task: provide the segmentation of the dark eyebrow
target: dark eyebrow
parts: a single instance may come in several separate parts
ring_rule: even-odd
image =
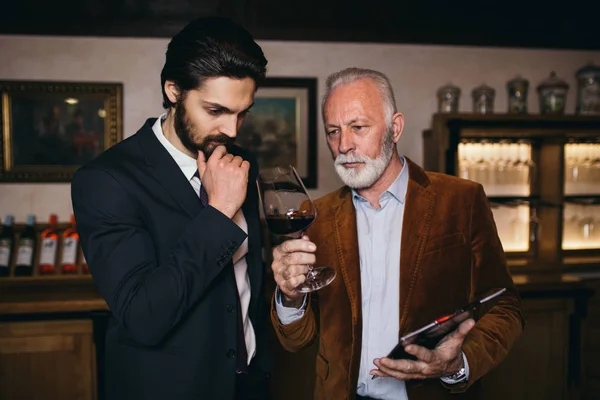
[[[228,114],[234,114],[235,112],[227,107],[217,103],[209,102],[204,101],[203,103],[208,107],[219,109]],[[254,105],[254,101],[251,105],[241,112],[248,112]]]

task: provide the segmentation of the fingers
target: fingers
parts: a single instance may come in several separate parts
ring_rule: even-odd
[[[239,156],[235,156],[231,153],[227,153],[224,146],[218,146],[211,157],[210,161],[211,161],[217,164],[221,167],[223,167],[229,164],[236,167],[240,167],[248,171],[250,168],[250,163]],[[217,149],[221,149],[220,153],[217,153]]]
[[[290,297],[295,297],[296,293],[296,288],[300,285],[305,282],[306,278],[306,274],[308,271],[308,266],[304,265],[298,265],[285,270],[280,274],[276,276],[276,281],[280,288],[284,293]]]
[[[474,319],[470,318],[465,321],[461,323],[457,329],[457,331],[463,338],[464,339],[470,330],[475,326],[475,322]]]
[[[461,348],[464,341],[468,333],[475,325],[475,321],[471,318],[469,318],[461,323],[453,332],[449,333],[446,337],[442,339],[441,343],[443,343],[444,347],[452,347]]]
[[[277,284],[283,293],[290,298],[296,298],[302,295],[296,291],[296,288],[306,280],[306,275],[308,271],[308,265],[295,265],[281,266],[281,263],[274,262],[272,266],[274,273],[274,277]]]
[[[425,379],[428,377],[423,372],[427,365],[419,361],[401,360],[393,360],[388,358],[374,359],[375,364],[380,370],[372,370],[370,374],[378,376],[387,376],[402,380],[421,379]]]
[[[228,155],[226,147],[222,145],[218,145],[214,150],[210,158],[213,159],[218,160],[222,158],[227,155]]]
[[[306,235],[301,239],[293,239],[285,241],[281,244],[273,249],[273,259],[272,268],[275,280],[284,294],[291,298],[297,297],[296,288],[306,280],[306,275],[308,271],[308,265],[313,265],[316,261],[316,257],[314,253],[316,250],[316,246]]]
[[[416,345],[410,345],[405,347],[405,351],[410,354],[414,356],[419,360],[428,363],[434,361],[435,357],[433,351],[424,347]]]
[[[281,245],[278,246],[273,249],[273,259],[280,259],[290,253],[300,252],[309,253],[314,253],[316,250],[316,245],[308,239],[301,238],[303,239],[293,239],[284,241]]]
[[[308,271],[308,267],[305,263],[304,265],[294,265],[288,266],[288,267],[281,270],[281,275],[284,279],[285,280],[289,280],[301,275],[305,275]]]

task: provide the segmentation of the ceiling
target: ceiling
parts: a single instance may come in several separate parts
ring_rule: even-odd
[[[231,17],[246,26],[257,39],[319,41],[342,41],[507,47],[600,50],[600,1],[574,0],[558,3],[558,9],[550,3],[534,0],[435,1],[431,0],[307,0],[297,1],[275,0],[18,0],[1,0],[0,34],[19,34],[151,37],[171,37],[191,19],[197,16],[220,15]]]

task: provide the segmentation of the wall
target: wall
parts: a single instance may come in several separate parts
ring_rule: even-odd
[[[508,49],[372,44],[285,42],[265,41],[261,43],[269,61],[270,76],[319,77],[319,99],[328,73],[350,66],[358,66],[378,69],[389,75],[395,90],[398,108],[406,115],[406,127],[399,146],[402,152],[420,164],[422,160],[421,131],[429,127],[431,116],[437,108],[435,93],[438,87],[450,82],[462,88],[460,111],[471,111],[470,91],[483,82],[497,90],[495,106],[498,112],[505,112],[507,100],[505,83],[518,73],[530,80],[532,86],[529,101],[530,113],[538,112],[536,86],[553,70],[571,86],[568,96],[567,112],[574,113],[576,88],[574,78],[575,71],[590,60],[600,65],[600,52]],[[30,36],[0,36],[0,54],[4,55],[0,68],[0,79],[24,79],[75,81],[110,81],[124,83],[124,137],[133,134],[147,117],[157,116],[162,112],[159,76],[168,39],[42,37]],[[61,221],[67,221],[71,212],[69,184],[0,184],[0,217],[12,212],[18,221],[24,221],[27,213],[36,213],[42,222],[54,211]],[[311,193],[318,197],[336,188],[340,183],[334,171],[319,119],[318,143],[319,187]]]

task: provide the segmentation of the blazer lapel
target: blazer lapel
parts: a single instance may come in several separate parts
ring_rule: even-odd
[[[420,267],[421,258],[429,231],[436,195],[431,188],[429,179],[424,171],[410,160],[406,158],[409,169],[409,179],[406,197],[401,241],[400,270],[400,337],[407,332],[409,312],[411,301]]]
[[[158,140],[153,132],[152,127],[156,119],[152,118],[147,120],[143,127],[138,132],[142,152],[153,176],[163,187],[166,193],[171,196],[176,203],[193,219],[203,207],[196,193],[172,157]]]
[[[350,300],[352,313],[352,324],[355,325],[362,321],[361,302],[360,267],[360,262],[358,246],[358,239],[356,219],[356,213],[352,201],[352,194],[350,189],[346,187],[340,192],[340,201],[332,206],[332,212],[334,216],[334,232],[340,266],[340,271]]]
[[[257,189],[254,181],[249,179],[246,201],[242,204],[242,210],[248,226],[248,252],[247,256],[248,272],[250,280],[251,292],[252,298],[257,297],[260,292],[264,267],[262,261],[261,229],[259,223],[257,197]]]

